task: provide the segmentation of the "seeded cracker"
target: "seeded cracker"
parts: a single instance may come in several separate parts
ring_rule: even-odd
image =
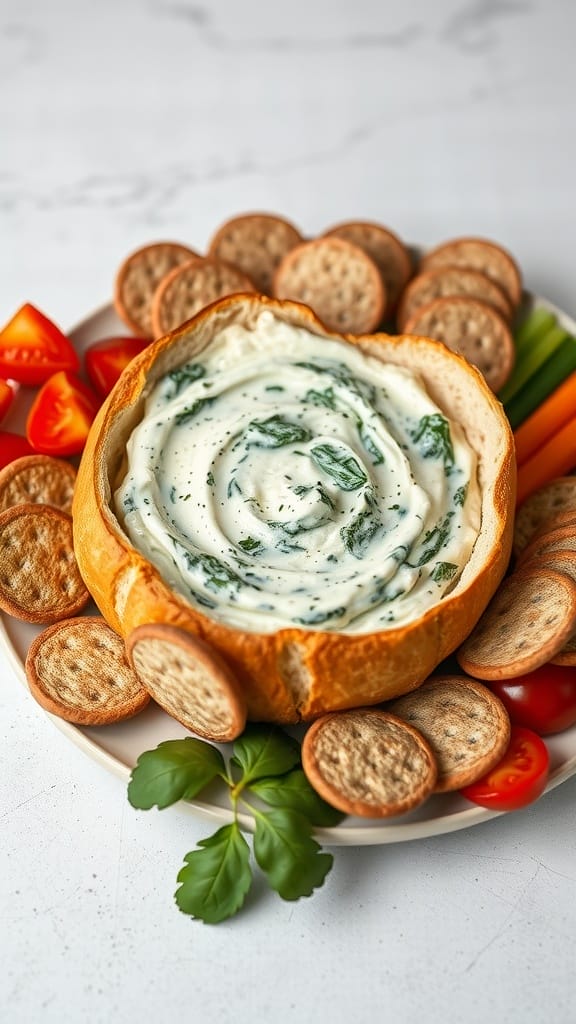
[[[178,327],[205,307],[216,300],[235,293],[256,291],[253,282],[237,268],[214,258],[195,257],[173,270],[160,284],[154,295],[152,306],[152,322],[155,334],[159,337]]]
[[[385,289],[377,266],[360,248],[339,238],[326,236],[303,244],[290,251],[281,263],[274,277],[274,295],[281,299],[290,299],[307,304],[329,329],[352,334],[371,333],[381,324],[386,302]]]
[[[149,694],[140,682],[127,659],[122,639],[110,629],[102,617],[95,616],[72,618],[52,625],[33,640],[26,659],[26,673],[31,693],[45,710],[75,724],[87,726],[100,726],[120,721],[138,714],[150,700]]]
[[[141,681],[155,701],[170,715],[193,732],[204,738],[222,742],[234,739],[243,731],[246,720],[246,709],[236,678],[220,656],[206,644],[183,630],[162,623],[138,626],[127,638],[126,647],[129,659]]]
[[[438,763],[438,776],[434,792],[455,791],[481,778],[501,759],[507,748],[510,736],[510,723],[508,714],[502,702],[485,686],[464,676],[440,676],[431,678],[416,690],[392,702],[388,707],[390,711],[416,728],[430,744]]]
[[[457,659],[463,670],[475,677],[488,680],[515,677],[534,670],[553,658],[563,647],[576,625],[576,583],[565,575],[551,570],[526,568],[509,576],[502,584],[476,626],[457,653]]]
[[[11,462],[0,471],[0,512],[19,504],[44,504],[53,506],[71,514],[72,500],[76,475],[76,471],[70,463],[47,455],[37,454],[22,457]]]
[[[135,334],[150,338],[154,336],[151,318],[151,306],[153,294],[161,280],[173,269],[197,254],[187,246],[171,242],[160,242],[145,246],[135,251],[123,262],[118,271],[115,283],[114,304],[117,314]]]
[[[359,221],[339,224],[324,232],[325,236],[340,238],[355,245],[364,251],[373,261],[379,269],[387,297],[384,317],[392,316],[402,291],[412,273],[412,262],[407,248],[399,238],[388,229],[376,223]]]
[[[509,327],[496,311],[485,303],[466,297],[445,297],[436,299],[417,311],[406,323],[404,329],[406,333],[425,336],[441,341],[454,351],[462,355],[481,372],[492,391],[498,392],[508,379],[513,368],[515,355],[514,343]]]
[[[518,561],[517,568],[523,567],[530,561],[545,560],[549,553],[556,551],[565,550],[576,552],[576,524],[559,527],[540,533],[532,539],[523,551]]]
[[[303,769],[311,785],[331,805],[348,814],[381,818],[404,813],[422,803],[433,790],[437,775],[436,759],[428,743],[416,729],[392,714],[377,709],[368,708],[329,714],[316,720],[305,735],[302,748]]]
[[[72,535],[72,518],[61,510],[45,505],[21,504],[0,513],[0,608],[14,617],[33,623],[51,623],[76,614],[88,603],[90,596],[80,575],[74,553]]]
[[[479,271],[456,267],[441,267],[420,273],[408,284],[403,293],[397,316],[398,329],[404,331],[406,323],[419,310],[435,299],[443,297],[454,297],[461,296],[480,300],[493,307],[508,323],[512,313],[510,302],[499,286]]]
[[[557,512],[563,512],[569,510],[576,510],[576,475],[556,478],[531,494],[522,504],[518,510],[515,518],[514,535],[514,553],[517,557],[527,545],[529,541],[543,523]]]
[[[565,549],[556,549],[546,552],[540,556],[535,556],[533,560],[527,560],[526,568],[536,565],[540,568],[564,573],[576,582],[576,556],[573,550]],[[570,635],[562,648],[551,660],[553,664],[576,667],[576,628]]]
[[[519,305],[522,295],[522,280],[519,267],[509,252],[499,245],[489,240],[478,238],[457,238],[443,243],[428,252],[422,260],[421,269],[426,270],[443,266],[456,266],[479,270],[496,283],[504,292],[508,298],[513,309]]]
[[[208,255],[233,265],[249,277],[257,289],[265,295],[271,295],[274,272],[288,252],[303,241],[302,236],[295,226],[277,215],[253,213],[232,218],[224,223],[213,236],[209,246]]]

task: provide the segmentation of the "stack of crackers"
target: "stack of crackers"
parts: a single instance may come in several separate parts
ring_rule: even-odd
[[[410,248],[388,227],[374,222],[348,221],[330,227],[319,236],[306,240],[295,225],[275,214],[249,213],[227,220],[211,238],[205,255],[177,242],[160,242],[137,249],[122,264],[116,276],[114,302],[118,314],[132,331],[147,338],[160,337],[184,323],[211,302],[237,292],[253,292],[308,304],[329,330],[355,335],[393,329],[436,338],[459,352],[480,369],[492,390],[498,391],[508,379],[514,364],[514,348],[510,325],[522,294],[521,274],[513,257],[497,243],[471,238],[459,238],[436,247],[421,260],[416,272]]]

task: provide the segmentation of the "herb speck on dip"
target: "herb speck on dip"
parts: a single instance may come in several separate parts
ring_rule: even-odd
[[[476,472],[476,456],[459,425],[448,418],[432,400],[417,372],[381,361],[342,341],[323,339],[264,310],[251,329],[236,323],[219,331],[199,357],[169,372],[156,383],[127,445],[127,471],[115,495],[115,512],[135,548],[158,569],[166,583],[209,617],[239,631],[267,633],[290,627],[355,634],[391,629],[415,620],[453,588],[471,554],[480,527],[481,499]]]

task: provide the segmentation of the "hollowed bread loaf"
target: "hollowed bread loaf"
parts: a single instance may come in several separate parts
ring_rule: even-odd
[[[459,646],[477,621],[504,575],[510,554],[515,493],[515,465],[511,432],[501,407],[474,366],[439,342],[412,336],[344,336],[329,332],[306,306],[243,293],[218,301],[170,334],[153,343],[130,364],[96,417],[80,464],[73,506],[75,551],[80,570],[104,618],[123,637],[145,623],[164,623],[182,628],[213,647],[233,670],[245,695],[249,718],[287,724],[310,720],[325,712],[379,703],[415,689],[439,663]],[[230,628],[172,591],[155,568],[132,546],[113,510],[112,496],[124,472],[127,439],[142,415],[144,402],[155,382],[169,371],[199,356],[216,334],[232,323],[252,327],[264,309],[278,318],[304,328],[318,337],[345,341],[384,362],[412,368],[422,377],[429,395],[450,418],[459,422],[478,457],[478,474],[481,496],[481,527],[471,555],[452,591],[405,626],[358,634],[292,627],[265,634]]]

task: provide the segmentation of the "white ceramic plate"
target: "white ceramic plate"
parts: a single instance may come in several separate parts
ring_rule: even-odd
[[[315,835],[325,845],[359,845],[384,844],[433,836],[476,825],[496,817],[497,813],[472,805],[457,794],[433,796],[414,812],[385,822],[348,817],[335,828],[318,829]],[[103,766],[117,773],[127,781],[139,755],[164,740],[183,737],[187,731],[152,703],[139,716],[117,725],[96,728],[76,727],[53,716],[47,715],[66,737]],[[0,616],[0,658],[12,664],[18,678],[26,685],[24,662],[28,646],[39,629],[5,615]],[[551,773],[546,792],[576,774],[576,727],[547,739],[551,760]],[[111,307],[106,306],[81,323],[70,335],[80,353],[93,341],[113,335],[127,335],[126,329],[117,318]],[[231,812],[224,793],[215,787],[206,791],[204,801],[181,802],[178,806],[184,810],[220,823],[231,821]],[[25,402],[19,401],[17,413],[3,423],[3,429],[22,430],[25,417]],[[539,297],[537,303],[553,309],[567,329],[576,334],[576,323]],[[249,814],[240,818],[243,827],[250,830],[253,823]]]

